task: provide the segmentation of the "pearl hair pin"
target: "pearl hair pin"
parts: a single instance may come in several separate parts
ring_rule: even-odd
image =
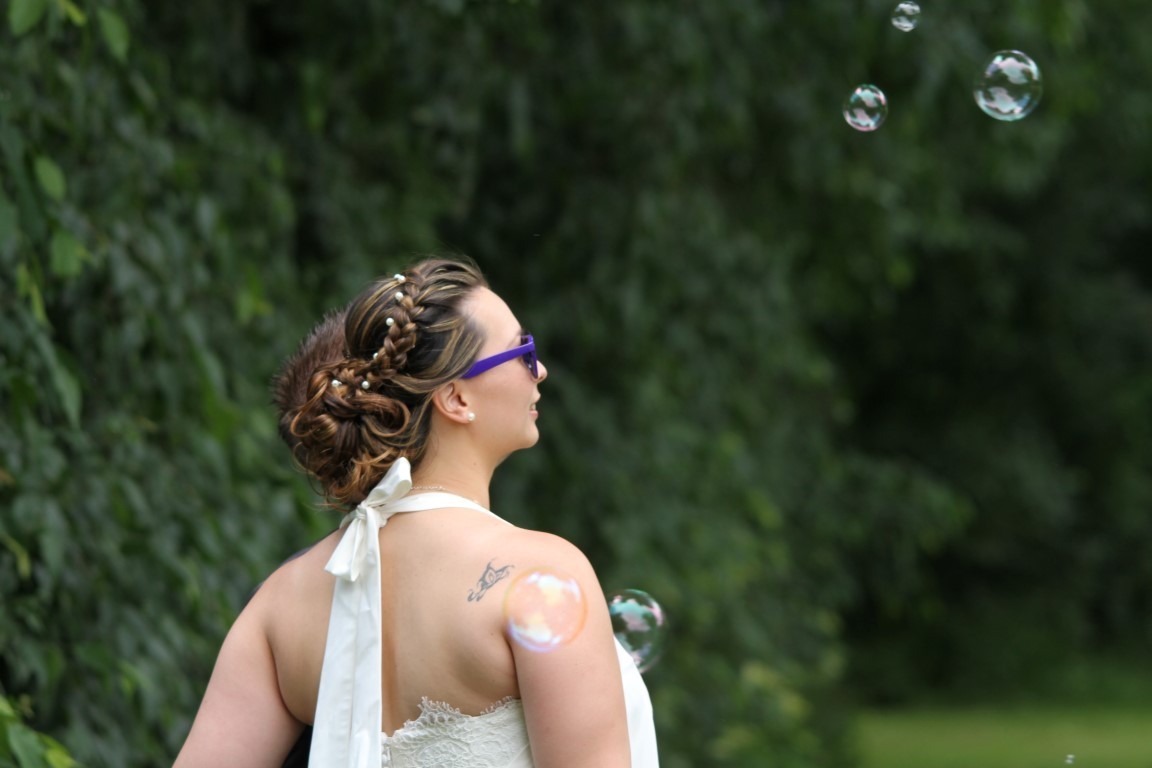
[[[404,283],[406,279],[404,275],[398,273],[396,274],[392,277],[400,283]]]
[[[343,386],[343,381],[342,383],[339,379],[333,378],[330,383],[331,383],[331,386],[335,387],[339,387]]]
[[[392,327],[395,323],[395,322],[394,318],[388,317],[385,322],[387,327]]]
[[[401,301],[404,297],[404,296],[403,292],[397,291],[394,295],[395,300],[397,301]]]
[[[361,384],[361,388],[364,390],[369,390],[371,386],[368,380],[365,379]]]

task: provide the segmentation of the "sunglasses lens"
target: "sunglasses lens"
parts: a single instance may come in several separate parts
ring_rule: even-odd
[[[537,367],[537,359],[535,350],[530,350],[524,354],[522,358],[532,374],[533,378],[538,378]],[[532,340],[532,336],[521,336],[521,344],[529,344]]]

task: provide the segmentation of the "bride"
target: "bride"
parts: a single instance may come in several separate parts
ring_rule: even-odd
[[[650,700],[636,666],[615,640],[601,587],[589,562],[575,546],[557,536],[512,526],[489,511],[489,485],[495,469],[512,452],[533,446],[539,438],[539,387],[549,372],[536,355],[534,340],[471,263],[430,258],[370,286],[339,316],[319,325],[277,379],[282,429],[298,462],[321,486],[330,504],[347,513],[339,529],[271,574],[236,620],[225,640],[196,719],[175,764],[176,768],[239,766],[279,768],[308,725],[313,726],[308,763],[314,768],[402,766],[425,768],[656,768],[658,761]],[[580,632],[547,653],[516,641],[503,612],[504,593],[515,578],[542,566],[576,581],[588,611]]]

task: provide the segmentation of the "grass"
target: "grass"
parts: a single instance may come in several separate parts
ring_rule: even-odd
[[[1068,755],[1074,756],[1073,768],[1152,768],[1152,706],[1131,704],[1119,706],[1085,704],[1078,706],[933,707],[910,710],[869,710],[858,717],[858,742],[862,768],[1066,768]]]

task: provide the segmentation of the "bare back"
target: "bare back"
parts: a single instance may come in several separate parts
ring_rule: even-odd
[[[383,732],[391,733],[418,715],[421,698],[448,703],[466,714],[478,714],[502,698],[519,696],[514,659],[501,627],[502,595],[516,569],[525,538],[546,535],[521,530],[471,509],[437,509],[396,515],[380,530],[383,698]],[[251,608],[258,611],[275,662],[281,696],[292,715],[303,723],[313,722],[335,579],[323,569],[343,532],[342,528],[273,574],[254,599]]]
[[[422,699],[444,703],[466,715],[478,715],[509,696],[519,698],[533,765],[561,768],[622,768],[629,763],[630,739],[621,664],[602,591],[591,565],[577,548],[552,534],[520,529],[469,509],[439,509],[394,515],[378,532],[381,555],[381,731],[391,736],[408,721],[420,719]],[[175,768],[209,768],[219,765],[278,768],[305,723],[314,723],[336,578],[323,570],[346,532],[343,528],[273,573],[237,619],[223,645],[197,716]],[[548,653],[538,653],[508,640],[502,622],[503,594],[514,577],[542,566],[552,567],[576,578],[588,604],[586,623],[572,641]],[[641,694],[641,723],[655,765],[650,702],[633,664],[631,688]]]

